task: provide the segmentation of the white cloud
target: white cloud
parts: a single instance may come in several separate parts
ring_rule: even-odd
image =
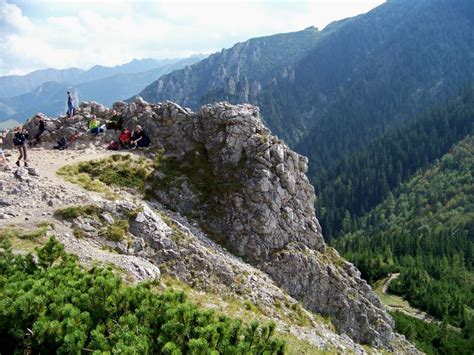
[[[135,58],[151,57],[158,58],[183,57],[195,53],[211,53],[252,37],[299,30],[312,25],[322,28],[331,21],[365,12],[383,2],[383,0],[310,1],[302,2],[244,1],[201,1],[195,0],[179,1],[122,1],[104,0],[96,1],[44,0],[28,6],[27,11],[21,12],[27,5],[19,1],[19,5],[0,0],[0,24],[1,28],[0,49],[0,75],[23,73],[46,67],[62,68],[73,67],[87,68],[95,64],[110,65],[120,64]]]

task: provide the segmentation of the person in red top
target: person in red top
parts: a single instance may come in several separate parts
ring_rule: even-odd
[[[128,128],[124,128],[121,132],[119,136],[119,142],[122,149],[126,149],[130,147],[131,139],[131,132]]]

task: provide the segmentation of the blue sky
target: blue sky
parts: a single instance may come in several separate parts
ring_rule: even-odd
[[[0,75],[22,74],[47,67],[60,68],[77,67],[86,69],[96,64],[107,65],[121,64],[136,58],[172,58],[183,57],[198,53],[212,53],[253,37],[300,30],[312,25],[321,29],[333,21],[366,12],[384,2],[384,0],[335,0],[283,1],[258,0],[248,1],[217,1],[177,0],[173,1],[129,0],[74,1],[60,0],[0,0]]]

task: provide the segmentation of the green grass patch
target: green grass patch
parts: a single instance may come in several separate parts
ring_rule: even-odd
[[[298,338],[292,334],[286,333],[278,332],[278,337],[284,340],[287,344],[285,354],[290,355],[326,355],[339,353],[335,350],[322,350],[317,348],[313,345],[306,341]]]
[[[47,232],[51,229],[50,223],[41,223],[35,228],[23,228],[13,225],[0,228],[0,242],[4,241],[10,243],[16,250],[31,251],[35,250],[33,249],[46,241]]]
[[[58,170],[58,174],[65,177],[69,181],[77,184],[89,190],[108,194],[112,193],[108,186],[113,186],[131,188],[140,191],[144,191],[145,182],[148,176],[153,170],[153,162],[142,157],[135,159],[129,154],[115,154],[107,158],[82,162],[77,164],[63,167]]]
[[[61,168],[57,171],[57,174],[63,177],[67,181],[71,183],[76,184],[89,191],[97,192],[102,194],[108,199],[113,200],[117,198],[117,194],[112,191],[106,184],[101,181],[97,179],[93,179],[89,174],[79,172],[78,168],[75,164],[70,166],[65,166]]]
[[[62,219],[70,221],[77,218],[82,216],[85,217],[89,217],[93,218],[98,219],[103,210],[99,207],[95,205],[89,204],[91,205],[74,205],[58,209],[55,212],[55,216]]]
[[[10,239],[17,238],[25,240],[34,240],[39,239],[45,237],[47,232],[50,228],[46,225],[40,226],[42,227],[31,229],[27,229],[14,226],[10,226],[6,227],[0,229],[0,240]]]
[[[99,231],[99,236],[100,236],[108,240],[116,242],[121,241],[126,239],[129,231],[129,222],[126,220],[117,220],[112,224],[108,225]]]
[[[74,228],[73,230],[73,234],[77,239],[81,239],[85,238],[85,235],[83,230],[79,228]]]
[[[333,264],[339,268],[342,268],[344,264],[345,260],[345,259],[341,257],[333,247],[327,246],[323,255],[326,257],[329,262]]]

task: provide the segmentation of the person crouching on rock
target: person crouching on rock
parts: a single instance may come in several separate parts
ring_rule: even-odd
[[[144,131],[140,125],[137,125],[134,130],[132,134],[131,141],[131,145],[132,149],[136,149],[138,147],[149,147],[151,142],[150,143],[150,139],[148,136]]]
[[[28,131],[20,126],[16,127],[15,132],[13,139],[13,144],[18,148],[19,152],[19,156],[17,162],[16,160],[16,164],[19,168],[22,158],[24,161],[24,166],[26,167],[28,166],[27,159],[27,147],[26,145],[28,137]]]
[[[118,114],[116,110],[112,110],[110,120],[108,121],[106,121],[106,129],[113,129],[114,131],[121,130],[122,128],[123,120],[122,116]]]
[[[89,129],[91,134],[96,135],[103,132],[100,126],[100,122],[95,115],[93,115],[91,120],[89,121],[88,126]]]
[[[121,132],[119,136],[119,142],[121,149],[128,149],[130,146],[132,137],[131,136],[131,132],[128,128],[124,128]]]

